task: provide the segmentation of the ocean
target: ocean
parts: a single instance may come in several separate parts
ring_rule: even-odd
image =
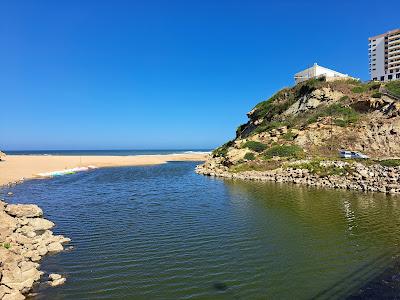
[[[83,156],[87,155],[90,156],[120,156],[143,155],[161,155],[180,154],[203,153],[208,153],[212,151],[211,149],[195,149],[197,150],[189,149],[171,149],[169,150],[17,150],[3,151],[8,155],[60,155]]]

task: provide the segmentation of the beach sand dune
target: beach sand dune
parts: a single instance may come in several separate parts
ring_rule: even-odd
[[[120,156],[65,156],[57,155],[53,156],[35,155],[10,155],[6,157],[4,161],[0,161],[0,186],[26,179],[36,178],[38,173],[48,172],[72,168],[82,166],[87,166],[92,165],[98,167],[131,166],[162,164],[171,161],[204,161],[207,155],[205,154],[189,153],[187,154],[154,155]]]

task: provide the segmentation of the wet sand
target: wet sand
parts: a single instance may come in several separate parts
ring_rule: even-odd
[[[87,166],[92,165],[98,167],[131,166],[148,165],[162,164],[171,161],[204,161],[207,155],[194,153],[192,154],[155,155],[120,156],[53,156],[35,155],[12,155],[5,157],[4,161],[0,161],[0,186],[8,184],[22,180],[36,178],[38,173],[48,172],[72,168],[82,166]]]

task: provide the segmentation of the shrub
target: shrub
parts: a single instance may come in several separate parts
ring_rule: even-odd
[[[395,96],[400,97],[400,80],[396,80],[398,81],[392,81],[386,84],[386,89]]]
[[[300,158],[304,155],[304,152],[302,148],[296,145],[278,145],[272,147],[265,151],[265,157],[267,158],[271,158],[275,156],[283,157],[287,157]]]
[[[378,90],[380,88],[381,84],[380,82],[369,82],[368,85],[370,90]]]
[[[338,103],[336,103],[321,109],[317,113],[313,115],[307,120],[307,124],[311,124],[317,122],[318,118],[322,117],[326,117],[330,116],[339,118],[333,121],[336,125],[344,127],[350,124],[358,121],[359,115],[353,108],[344,106]]]
[[[3,246],[5,249],[10,249],[11,248],[11,244],[9,243],[4,243]]]
[[[238,127],[236,130],[236,135],[238,138],[247,125],[247,123],[246,123],[244,124],[243,124],[239,126]]]
[[[232,147],[233,142],[232,141],[228,141],[228,142],[219,147],[212,151],[212,156],[215,157],[224,157],[226,156],[228,152],[228,149],[231,145]]]
[[[357,86],[355,87],[354,87],[350,90],[354,93],[362,93],[366,91],[366,88],[363,86]]]
[[[244,159],[247,160],[255,160],[255,156],[254,153],[248,152],[244,155]]]
[[[339,100],[341,102],[348,100],[350,98],[346,95],[342,96]]]
[[[400,166],[400,159],[386,159],[388,160],[383,160],[379,161],[379,164],[383,166],[390,167],[395,167]]]
[[[248,148],[256,152],[260,152],[264,151],[267,147],[268,146],[260,142],[254,141],[248,141],[241,147],[244,148]]]
[[[272,121],[258,126],[253,132],[255,134],[267,131],[271,131],[270,130],[285,126],[289,127],[290,125],[290,123],[286,121],[283,122],[279,121]]]
[[[288,141],[293,141],[295,139],[296,135],[297,134],[292,133],[292,131],[288,131],[288,132],[282,135],[283,139],[287,140]]]
[[[352,88],[352,92],[355,93],[363,93],[369,91],[374,91],[380,88],[380,83],[375,82],[363,83],[359,82],[358,85]]]
[[[375,92],[377,93],[373,93],[371,96],[374,98],[381,98],[382,94],[379,92]]]

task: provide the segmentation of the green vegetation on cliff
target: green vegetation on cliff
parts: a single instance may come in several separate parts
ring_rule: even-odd
[[[392,81],[386,84],[386,88],[389,92],[398,97],[400,97],[400,80],[396,80],[398,81]]]
[[[247,141],[247,142],[243,144],[242,148],[248,148],[256,152],[263,152],[266,148],[267,150],[267,145],[260,142],[254,141]]]
[[[236,131],[236,138],[213,151],[213,157],[219,157],[221,162],[229,167],[241,165],[243,169],[250,168],[254,169],[269,168],[280,160],[280,164],[304,158],[311,159],[319,157],[338,159],[338,149],[343,149],[362,152],[370,156],[383,153],[379,158],[400,156],[400,145],[397,149],[394,145],[400,144],[400,109],[400,103],[393,95],[400,95],[400,81],[387,83],[375,82],[364,83],[357,80],[346,80],[327,81],[323,78],[307,80],[290,88],[284,88],[265,101],[258,103],[248,114],[248,122],[239,126]],[[396,162],[383,162],[382,164],[392,164]],[[332,169],[326,173],[335,173]]]
[[[283,157],[300,158],[304,157],[304,152],[302,148],[297,145],[275,145],[277,146],[272,146],[272,147],[265,151],[265,156],[266,158],[279,157]]]

